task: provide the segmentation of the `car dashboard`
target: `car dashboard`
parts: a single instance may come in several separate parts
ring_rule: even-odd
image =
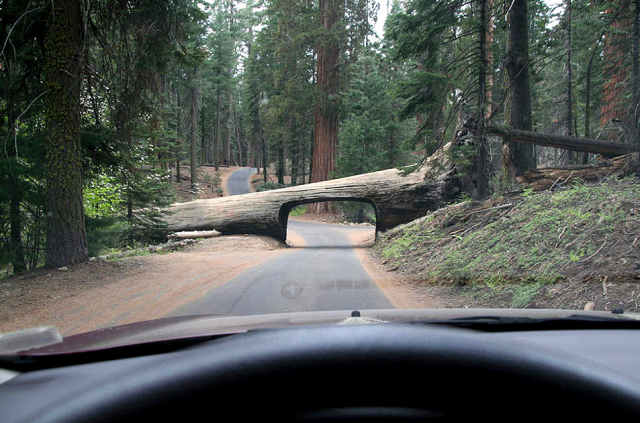
[[[640,329],[518,330],[489,331],[443,325],[387,323],[366,325],[318,326],[250,331],[195,343],[171,351],[21,372],[5,370],[6,380],[0,386],[0,423],[137,421],[151,418],[161,421],[260,419],[275,419],[283,421],[461,420],[489,418],[497,420],[629,418],[640,418]]]

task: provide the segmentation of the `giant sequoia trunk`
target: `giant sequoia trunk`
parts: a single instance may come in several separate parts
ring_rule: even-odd
[[[317,85],[319,89],[315,112],[315,130],[314,135],[311,182],[328,181],[331,172],[335,170],[335,158],[337,151],[339,122],[338,105],[339,81],[339,43],[332,29],[336,23],[340,20],[342,11],[338,0],[320,0],[319,5],[322,23],[325,33],[317,48]],[[313,212],[331,211],[330,205],[326,203],[320,203],[309,210]]]
[[[79,136],[80,126],[80,92],[84,62],[84,2],[80,0],[51,0],[48,4],[48,27],[45,45],[45,111],[47,134],[47,150],[45,164],[47,179],[46,197],[48,211],[46,265],[50,268],[83,261],[88,259],[83,210],[82,155]]]
[[[629,0],[614,0],[611,8],[607,10],[605,14],[618,13],[617,17],[611,26],[611,30],[605,37],[603,51],[603,61],[605,68],[605,80],[602,90],[600,121],[600,126],[604,128],[603,137],[610,140],[618,140],[619,136],[617,129],[609,124],[613,121],[626,121],[627,114],[623,105],[625,96],[626,81],[628,74],[628,68],[624,59],[628,55],[627,44],[629,37],[628,29],[631,25],[629,18],[630,4]]]

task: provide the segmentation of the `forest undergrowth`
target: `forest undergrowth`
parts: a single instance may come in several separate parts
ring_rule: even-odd
[[[389,270],[396,270],[419,291],[442,298],[448,307],[558,308],[639,311],[640,296],[640,179],[635,176],[621,179],[608,178],[596,183],[575,182],[557,189],[538,192],[526,189],[518,193],[496,195],[483,202],[463,201],[440,209],[426,216],[382,234],[373,250]]]

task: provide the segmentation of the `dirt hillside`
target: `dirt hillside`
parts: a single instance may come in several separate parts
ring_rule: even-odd
[[[575,183],[565,187],[537,192],[529,190],[516,194],[497,196],[483,203],[465,202],[454,204],[415,221],[389,231],[380,237],[373,250],[388,270],[397,271],[419,296],[440,298],[447,307],[476,307],[555,308],[611,310],[618,307],[628,311],[640,311],[640,181],[636,176],[623,179],[607,179],[599,183]]]

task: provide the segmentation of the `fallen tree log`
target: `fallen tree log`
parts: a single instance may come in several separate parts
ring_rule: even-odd
[[[504,141],[534,144],[542,146],[560,148],[568,150],[597,154],[609,157],[621,156],[633,152],[640,151],[640,146],[624,144],[588,138],[581,138],[547,134],[521,130],[509,129],[503,129],[492,126],[487,126],[486,132],[504,139]]]
[[[317,202],[346,200],[367,202],[373,206],[376,212],[376,231],[383,231],[425,215],[454,199],[473,179],[459,176],[446,153],[451,144],[447,144],[426,160],[423,166],[417,171],[404,176],[396,169],[392,169],[344,178],[275,190],[221,198],[197,200],[173,205],[168,209],[169,215],[164,218],[168,231],[210,231],[215,229],[223,234],[249,234],[266,235],[285,242],[289,211],[297,205]],[[536,169],[518,177],[518,182],[523,186],[541,190],[576,179],[591,181],[614,175],[619,176],[640,172],[639,153],[633,153],[603,161],[596,165],[581,166],[553,169]],[[575,144],[548,144],[549,136],[537,134],[543,138],[530,137],[532,133],[526,133],[527,141],[536,144],[609,155],[620,155],[628,146],[600,141],[596,143],[576,145],[584,139],[569,139]],[[504,131],[510,136],[528,131]]]
[[[640,152],[630,154],[603,161],[594,165],[570,166],[559,168],[547,168],[531,170],[516,178],[519,184],[524,187],[532,188],[537,191],[564,185],[572,180],[595,181],[612,176],[621,177],[640,172]]]
[[[392,169],[344,178],[275,190],[221,198],[197,200],[185,203],[174,204],[167,210],[171,213],[164,218],[168,230],[175,232],[195,230],[217,230],[224,234],[242,234],[247,233],[270,236],[281,241],[286,239],[287,218],[291,209],[297,205],[322,201],[332,201],[347,200],[367,202],[373,206],[376,212],[376,229],[381,231],[412,220],[439,207],[454,198],[460,191],[454,167],[444,152],[446,147],[427,159],[419,171],[402,176],[397,169]]]

